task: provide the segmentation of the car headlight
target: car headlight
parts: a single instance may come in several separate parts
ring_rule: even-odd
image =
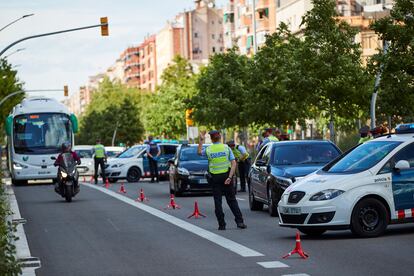
[[[88,162],[87,164],[88,166],[92,166],[92,162]]]
[[[63,171],[59,172],[61,173],[61,177],[64,178],[68,177],[67,176],[67,173]]]
[[[186,169],[182,167],[178,167],[178,174],[187,176],[189,175],[189,171]]]
[[[17,170],[22,170],[20,169],[28,168],[28,166],[15,162],[13,162],[13,168]]]
[[[326,189],[328,190],[324,190],[313,195],[309,200],[312,201],[316,201],[329,200],[334,198],[340,195],[345,192],[343,190],[331,189]]]

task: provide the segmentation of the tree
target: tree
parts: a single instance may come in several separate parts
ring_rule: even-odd
[[[17,77],[17,71],[12,70],[12,65],[8,63],[5,59],[0,59],[0,100],[12,93],[17,91],[22,90],[23,83],[21,83]],[[12,108],[22,100],[25,94],[19,94],[10,98],[3,103],[0,110],[0,126],[2,129],[4,128],[5,120]],[[0,137],[4,136],[4,132],[1,132]]]
[[[414,104],[414,17],[414,2],[411,0],[396,0],[393,8],[390,13],[390,16],[380,19],[373,23],[372,27],[382,40],[386,41],[389,46],[387,51],[376,54],[371,61],[372,68],[375,74],[382,71],[378,98],[378,105],[379,113],[386,117],[391,116],[397,122],[401,121],[408,117],[414,117],[414,111],[412,107]]]
[[[177,55],[174,59],[172,64],[164,70],[162,77],[162,84],[157,90],[157,94],[153,95],[151,103],[145,112],[145,122],[147,131],[148,131],[155,135],[161,135],[170,138],[178,138],[186,134],[185,112],[188,107],[187,104],[189,100],[195,93],[195,84],[196,76],[193,71],[193,68],[187,60]]]
[[[311,117],[310,107],[308,103],[309,95],[311,92],[305,78],[302,78],[301,72],[301,49],[304,43],[297,37],[291,34],[286,25],[282,23],[277,32],[267,37],[265,44],[254,57],[254,61],[250,75],[249,93],[247,109],[252,122],[259,124],[283,125],[288,124],[292,124],[299,120]]]
[[[311,104],[316,107],[319,112],[328,116],[330,121],[330,128],[332,140],[335,138],[333,126],[336,115],[346,119],[356,119],[355,114],[362,110],[368,110],[370,95],[367,86],[370,82],[369,76],[366,73],[361,63],[360,52],[360,45],[353,41],[357,31],[350,26],[345,22],[338,19],[335,7],[335,1],[331,0],[313,0],[313,9],[304,16],[302,24],[306,26],[304,32],[305,37],[303,51],[301,55],[302,59],[301,76],[306,79],[307,87],[301,87],[307,90],[302,92],[306,94],[310,91],[315,96],[311,98]]]
[[[228,52],[214,55],[211,58],[208,66],[202,69],[197,83],[197,93],[192,99],[190,104],[194,109],[193,116],[196,122],[205,125],[220,128],[237,127],[235,126],[244,127],[250,123],[246,108],[249,102],[248,93],[249,95],[249,77],[250,61],[248,57],[237,54],[235,48]]]
[[[144,128],[141,119],[142,114],[140,107],[140,101],[141,97],[136,90],[129,89],[118,83],[112,83],[107,79],[105,79],[94,96],[84,115],[81,119],[80,128],[80,132],[77,138],[77,143],[86,144],[94,144],[97,138],[100,138],[104,144],[111,146],[114,134],[116,132],[114,143],[124,143],[128,145],[132,145],[142,140],[144,132]]]

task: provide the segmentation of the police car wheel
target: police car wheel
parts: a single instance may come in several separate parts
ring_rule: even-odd
[[[278,215],[277,208],[280,198],[278,198],[278,192],[269,185],[268,190],[268,208],[269,214],[271,217],[275,217]]]
[[[304,234],[306,234],[308,236],[316,237],[321,235],[327,231],[324,229],[319,229],[305,228],[301,227],[297,229]]]
[[[388,221],[388,213],[386,208],[383,203],[376,199],[372,198],[364,199],[357,203],[352,213],[351,222],[351,230],[355,235],[363,237],[375,237],[383,234],[387,227]]]
[[[249,185],[249,204],[250,210],[255,211],[259,211],[263,210],[263,203],[255,200],[252,190]]]
[[[127,181],[130,182],[138,182],[140,180],[141,176],[141,172],[139,168],[133,167],[129,169],[127,173]]]

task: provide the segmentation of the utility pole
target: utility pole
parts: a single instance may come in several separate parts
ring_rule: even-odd
[[[258,49],[257,44],[257,37],[256,32],[257,28],[256,23],[256,0],[252,0],[253,12],[252,18],[253,30],[253,44],[254,54],[256,54]]]

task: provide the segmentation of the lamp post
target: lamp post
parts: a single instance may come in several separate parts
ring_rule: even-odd
[[[28,14],[24,15],[17,19],[11,22],[0,29],[0,31],[4,30],[5,29],[11,25],[23,19],[34,15],[34,13],[30,14]]]

